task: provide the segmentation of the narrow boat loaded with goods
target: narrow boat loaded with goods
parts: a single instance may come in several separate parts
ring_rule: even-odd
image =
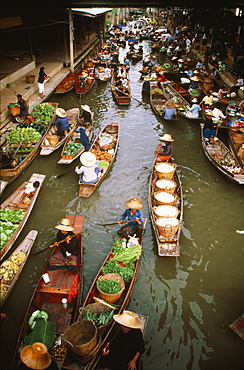
[[[68,215],[67,217],[70,221],[70,225],[74,227],[75,238],[77,238],[79,249],[79,254],[77,257],[76,269],[72,271],[63,266],[59,268],[53,269],[50,258],[56,254],[59,250],[59,246],[53,247],[53,251],[48,261],[47,265],[44,269],[35,289],[27,309],[26,313],[17,343],[12,365],[12,369],[16,369],[16,365],[20,361],[19,352],[24,346],[32,344],[36,342],[40,342],[46,345],[53,359],[60,365],[66,349],[65,343],[61,343],[61,337],[68,326],[77,320],[79,305],[80,307],[83,288],[83,250],[81,240],[83,217],[82,215]]]
[[[153,110],[156,114],[156,115],[165,120],[170,122],[174,122],[178,120],[178,116],[176,113],[175,117],[168,119],[164,116],[165,107],[170,108],[174,108],[175,104],[173,100],[166,97],[164,89],[161,88],[156,85],[158,84],[154,82],[150,82],[150,104]]]
[[[19,277],[20,273],[21,273],[30,254],[31,250],[33,246],[38,233],[36,230],[31,230],[21,243],[9,257],[8,259],[1,263],[0,268],[1,273],[0,282],[1,287],[0,288],[0,306],[4,306],[3,305],[7,299],[15,285]]]
[[[202,147],[205,154],[212,164],[226,177],[234,182],[238,184],[244,184],[244,172],[242,168],[236,159],[232,152],[218,137],[212,138],[208,141],[204,140],[203,130],[204,124],[200,124],[201,130],[201,137]]]
[[[57,125],[51,126],[48,131],[45,138],[41,144],[41,148],[40,155],[44,156],[49,155],[62,146],[75,131],[77,129],[78,125],[78,121],[79,115],[80,113],[79,108],[73,108],[69,110],[68,109],[67,114],[70,127],[70,131],[65,135],[61,136],[58,132],[58,128]]]
[[[102,348],[107,337],[112,330],[115,324],[111,316],[116,312],[120,314],[126,309],[129,303],[136,280],[138,275],[142,250],[142,244],[147,218],[144,221],[144,230],[141,239],[131,238],[128,243],[129,247],[125,249],[125,239],[120,238],[115,240],[114,245],[102,265],[95,278],[80,310],[79,319],[68,328],[64,335],[63,340],[69,347],[61,368],[67,370],[79,366],[83,369],[95,369],[100,357]],[[87,321],[89,318],[95,321],[95,326]],[[87,329],[90,325],[90,331]],[[87,330],[83,330],[86,326]]]
[[[34,173],[29,180],[24,182],[20,187],[1,204],[0,215],[1,226],[0,255],[1,260],[7,253],[11,248],[22,230],[33,208],[39,193],[42,185],[46,176],[41,174]],[[25,193],[27,184],[34,184],[35,182],[39,182],[39,186],[35,189],[34,195],[29,196]]]
[[[105,126],[100,133],[91,146],[90,151],[95,155],[99,166],[103,168],[100,173],[100,177],[99,177],[97,182],[93,184],[91,183],[84,183],[79,180],[79,196],[86,197],[86,198],[90,197],[93,193],[99,186],[104,179],[111,168],[116,156],[118,148],[119,138],[119,124],[114,122]]]
[[[88,61],[85,67],[76,75],[75,86],[76,94],[83,96],[91,90],[95,82],[95,66],[93,62],[92,61]]]
[[[179,243],[183,217],[183,199],[181,183],[176,168],[176,164],[169,162],[157,162],[157,157],[155,156],[151,173],[149,185],[149,210],[158,249],[158,256],[180,256],[180,248]]]
[[[3,154],[0,179],[9,183],[18,177],[27,167],[33,160],[39,152],[41,143],[45,138],[51,124],[55,118],[55,110],[59,105],[56,103],[42,103],[34,106],[32,113],[34,119],[34,123],[24,122],[18,124],[16,128],[11,129],[8,135],[6,136],[5,141],[1,147],[1,150]]]
[[[128,84],[127,92],[123,92],[122,89],[122,87],[117,88],[115,84],[116,78],[116,73],[113,73],[111,83],[111,87],[112,95],[114,99],[118,105],[129,105],[131,101],[131,89],[129,80],[127,80]]]

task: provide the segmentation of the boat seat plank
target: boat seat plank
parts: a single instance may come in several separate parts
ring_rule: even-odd
[[[64,297],[68,295],[69,291],[69,289],[64,288],[48,287],[44,287],[40,289],[38,289],[39,294],[40,293],[44,293],[60,295],[64,296]]]

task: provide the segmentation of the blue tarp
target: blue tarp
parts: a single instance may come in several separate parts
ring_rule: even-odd
[[[118,27],[118,28],[122,27],[126,27],[126,25],[118,24],[120,25],[113,25],[113,27]]]
[[[128,42],[131,42],[138,43],[138,40],[133,39],[129,39]]]

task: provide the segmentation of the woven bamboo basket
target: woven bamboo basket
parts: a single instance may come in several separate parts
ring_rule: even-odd
[[[105,280],[115,280],[119,282],[120,284],[121,289],[118,293],[112,294],[108,294],[103,292],[98,288],[97,288],[102,299],[109,303],[114,303],[118,301],[118,300],[121,296],[125,288],[125,284],[123,278],[119,275],[115,273],[107,274],[103,275],[98,279]]]
[[[99,314],[104,311],[107,307],[101,303],[97,302],[98,303],[92,303],[80,308],[79,313],[79,320],[82,320],[83,316],[84,318],[85,313],[88,309],[94,313],[98,313]],[[107,332],[113,321],[113,318],[111,318],[110,323],[109,321],[106,325],[98,327],[97,328],[98,335],[102,336]]]
[[[164,237],[174,237],[178,230],[180,225],[180,221],[177,219],[173,218],[158,218],[156,221],[156,227],[158,228],[160,235],[162,235]],[[165,225],[163,226],[160,225],[161,220],[165,220]],[[173,221],[171,220],[174,220],[174,224],[170,223]]]
[[[83,356],[78,356],[74,355],[73,357],[76,363],[79,365],[85,364],[93,358],[99,351],[101,347],[102,341],[102,340],[101,336],[98,336],[98,340],[96,345],[87,355]]]
[[[51,145],[56,145],[59,141],[59,137],[56,135],[50,135],[52,136],[47,136],[46,138],[50,144]]]
[[[112,134],[118,133],[118,128],[117,124],[111,123],[108,127],[107,125],[106,131],[107,133]]]
[[[158,192],[159,191],[164,191],[168,192],[172,194],[174,194],[175,190],[177,186],[176,182],[172,180],[160,179],[161,180],[157,180],[155,185]]]
[[[176,169],[176,165],[174,164],[164,163],[160,163],[156,165],[155,168],[156,171],[159,179],[165,179],[170,180],[172,179]]]
[[[20,107],[10,107],[11,103],[9,106],[8,104],[8,109],[11,115],[16,116],[20,114]]]
[[[165,205],[160,205],[162,206],[154,207],[153,209],[156,216],[157,217],[170,217],[177,218],[179,214],[180,211],[179,210],[177,207]]]
[[[157,206],[164,205],[173,206],[173,205],[175,202],[175,196],[173,194],[163,191],[165,192],[158,192],[154,193],[154,196]],[[162,199],[162,194],[164,197],[164,199]]]
[[[82,321],[78,321],[72,324],[66,329],[62,338],[62,341],[66,343],[72,352],[80,356],[85,356],[92,351],[97,344],[97,328],[92,320],[86,320]]]

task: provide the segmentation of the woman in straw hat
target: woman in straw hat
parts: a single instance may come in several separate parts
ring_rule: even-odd
[[[34,344],[26,346],[21,350],[20,355],[21,362],[16,369],[21,370],[26,370],[30,369],[37,370],[58,370],[58,367],[56,363],[52,360],[50,355],[47,350],[47,347],[42,343],[38,342],[34,343]]]
[[[174,102],[173,100],[169,100],[165,103],[164,114],[163,112],[164,119],[168,120],[173,119],[177,118],[176,117],[177,112],[175,106]]]
[[[102,351],[104,356],[101,361],[99,365],[103,367],[107,367],[112,370],[134,370],[138,369],[139,361],[140,357],[144,351],[144,342],[142,332],[143,324],[137,314],[133,312],[129,311],[125,311],[121,314],[117,314],[112,317],[116,322],[115,328],[112,331],[108,338]],[[116,336],[112,344],[111,343],[111,339]]]
[[[92,113],[90,107],[87,105],[81,105],[81,107],[83,110],[82,114],[80,118],[86,125],[87,126],[89,125],[87,124],[92,124]]]
[[[199,80],[198,76],[195,75],[192,77],[191,78],[190,86],[188,86],[192,89],[198,89],[199,87],[198,82],[199,84],[200,78]]]
[[[208,110],[206,113],[207,117],[204,122],[203,133],[205,142],[206,141],[207,141],[211,138],[209,137],[214,137],[216,134],[216,130],[217,124],[213,122],[213,119],[214,115],[211,110]]]
[[[57,118],[56,121],[51,124],[51,126],[57,126],[58,134],[59,136],[63,136],[67,134],[69,132],[70,128],[70,127],[67,114],[65,110],[62,108],[57,108],[56,111]]]
[[[77,239],[74,235],[75,235],[73,231],[75,229],[71,225],[69,219],[64,218],[55,228],[59,230],[56,237],[56,240],[53,245],[55,246],[59,246],[59,251],[53,254],[49,261],[50,264],[49,269],[52,270],[63,268],[62,269],[66,268],[70,271],[75,271],[77,263],[77,258],[79,251]],[[65,240],[61,243],[59,242]]]
[[[132,236],[136,235],[137,238],[140,238],[142,234],[144,222],[144,219],[143,214],[141,210],[144,206],[144,205],[140,200],[138,197],[133,197],[124,203],[127,208],[122,215],[120,219],[117,223],[122,224],[125,219],[128,218],[129,223],[125,225],[117,232],[119,236],[123,237],[128,241],[130,236]]]
[[[93,152],[85,151],[87,152],[82,153],[80,157],[80,161],[82,165],[75,168],[75,172],[80,176],[80,182],[85,183],[90,183],[94,184],[98,181],[100,173],[102,169],[102,167],[98,166],[95,154],[91,153]]]
[[[160,145],[159,143],[159,149],[154,151],[154,155],[157,155],[157,161],[159,162],[163,161],[167,161],[172,157],[173,147],[172,143],[174,140],[171,136],[170,134],[165,134],[159,139],[162,140],[164,143],[164,148],[161,143]]]

